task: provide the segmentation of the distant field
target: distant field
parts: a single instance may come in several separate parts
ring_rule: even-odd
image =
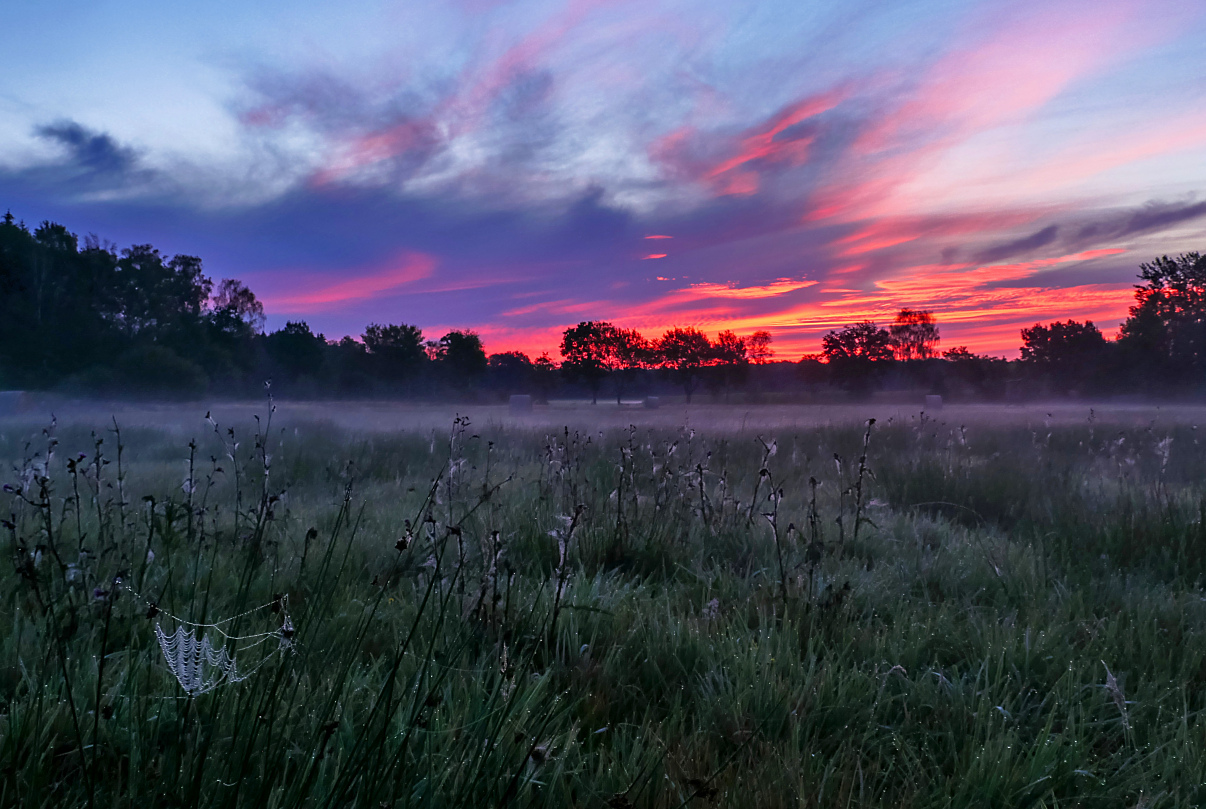
[[[103,407],[56,402],[54,428],[44,411],[0,418],[6,562],[0,573],[5,631],[0,632],[0,806],[833,806],[1193,806],[1206,802],[1206,459],[1197,433],[1206,408],[1101,405],[951,406],[932,414],[907,406],[624,406],[559,402],[518,415],[504,407],[351,403],[265,403]]]

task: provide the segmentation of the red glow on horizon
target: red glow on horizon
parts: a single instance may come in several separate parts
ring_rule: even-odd
[[[655,338],[672,326],[691,325],[711,335],[726,329],[745,334],[764,329],[775,335],[776,358],[795,361],[803,354],[819,352],[821,338],[826,332],[868,319],[886,326],[901,307],[921,306],[935,312],[946,348],[964,344],[974,352],[1015,357],[1020,345],[1020,330],[1033,324],[1069,318],[1089,319],[1108,332],[1124,319],[1133,300],[1133,285],[1088,283],[1059,288],[1043,286],[1041,273],[1056,266],[1086,262],[1129,252],[1123,248],[1103,248],[1021,262],[979,265],[965,263],[916,265],[879,280],[870,287],[822,287],[815,281],[784,279],[753,286],[697,283],[666,291],[653,300],[623,307],[624,315],[610,320]],[[500,344],[488,346],[490,351],[517,350],[555,355],[562,327],[512,328],[500,325],[488,330]],[[584,304],[560,301],[542,308],[549,313],[609,319],[599,313],[620,308],[603,300]],[[762,313],[740,311],[753,305],[763,309]],[[815,297],[800,303],[799,294]]]
[[[667,258],[668,254],[662,253],[656,253],[644,256],[642,260],[647,260]]]
[[[1066,319],[1071,315],[1080,320],[1091,320],[1108,335],[1126,316],[1133,299],[1131,285],[1086,285],[1059,290],[1020,288],[1011,292],[991,321],[976,312],[947,311],[937,306],[935,312],[942,335],[940,350],[962,345],[977,353],[1016,358],[1021,344],[1020,330],[1036,323]],[[642,314],[612,320],[618,325],[637,329],[646,336],[654,339],[673,326],[692,325],[714,338],[719,331],[732,330],[742,336],[761,329],[772,332],[776,361],[798,361],[802,355],[819,353],[821,337],[827,332],[867,319],[886,326],[897,311],[893,306],[869,302],[843,309],[827,310],[805,307],[791,311],[792,319],[777,317],[742,317],[720,312],[699,312],[674,318],[652,319]],[[522,329],[499,326],[478,329],[490,354],[514,349],[535,357],[546,351],[556,360],[563,326]],[[581,317],[596,317],[600,307],[596,303],[593,309],[581,309]]]

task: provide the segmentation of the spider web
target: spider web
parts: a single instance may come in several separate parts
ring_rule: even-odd
[[[198,640],[195,630],[180,623],[172,635],[165,634],[160,624],[156,624],[155,631],[169,669],[185,691],[192,697],[209,691],[226,682],[238,682],[250,675],[238,673],[235,660],[227,651],[225,644],[215,649],[206,635]]]
[[[293,650],[294,627],[288,612],[288,597],[284,596],[278,600],[215,623],[205,624],[190,622],[163,611],[134,592],[156,612],[175,622],[175,629],[170,632],[164,630],[162,623],[156,621],[155,632],[167,666],[185,692],[191,697],[206,693],[224,685],[240,682],[247,679],[277,654]],[[283,614],[282,626],[271,631],[247,635],[232,635],[222,628],[239,618],[274,608]],[[239,669],[236,660],[246,658],[246,652],[276,640],[249,668]],[[221,638],[217,641],[212,641],[208,630]]]

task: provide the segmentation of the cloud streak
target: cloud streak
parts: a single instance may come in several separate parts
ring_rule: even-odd
[[[435,257],[419,253],[407,253],[387,268],[372,271],[333,283],[324,283],[321,278],[305,281],[294,277],[291,291],[270,289],[260,295],[265,305],[280,313],[287,314],[315,312],[364,300],[374,296],[397,294],[401,288],[432,276],[438,263]]]
[[[1049,245],[1056,240],[1059,230],[1058,225],[1050,225],[1028,236],[996,245],[978,253],[975,259],[977,263],[993,263],[1016,255],[1029,253],[1035,250]]]

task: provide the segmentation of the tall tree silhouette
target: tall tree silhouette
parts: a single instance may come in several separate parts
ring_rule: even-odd
[[[739,336],[730,330],[719,332],[716,340],[712,345],[712,373],[715,386],[724,390],[726,398],[732,387],[743,382],[748,377],[750,361],[747,339]]]
[[[238,280],[228,278],[221,281],[212,294],[211,305],[215,312],[224,310],[244,322],[255,332],[263,331],[265,323],[265,315],[263,306],[251,289]]]
[[[759,330],[749,335],[745,340],[749,361],[754,364],[759,365],[765,364],[773,358],[774,352],[772,347],[773,337],[769,331]]]
[[[1120,330],[1120,345],[1132,357],[1132,361],[1146,367],[1148,372],[1168,379],[1201,384],[1206,381],[1206,258],[1195,251],[1173,257],[1163,256],[1140,265],[1140,278],[1146,283],[1136,288],[1136,300]]]
[[[438,360],[446,369],[458,385],[469,385],[486,372],[488,361],[480,338],[474,331],[450,331],[439,340]]]
[[[592,404],[597,404],[599,390],[603,381],[611,370],[615,359],[615,327],[610,323],[602,321],[585,321],[564,330],[560,350],[563,359],[562,370],[569,378],[584,381],[592,393]]]
[[[1080,322],[1069,320],[1045,325],[1037,324],[1021,331],[1022,342],[1021,357],[1023,363],[1032,367],[1045,377],[1048,382],[1065,389],[1080,389],[1095,382],[1102,371],[1108,345],[1102,333],[1091,321]]]
[[[291,381],[303,376],[317,377],[323,365],[326,343],[323,335],[313,333],[306,321],[290,321],[281,329],[268,335],[265,340],[266,350],[279,370]]]
[[[362,338],[365,347],[377,370],[384,377],[394,381],[415,373],[427,359],[422,332],[418,327],[406,324],[386,325],[373,323],[367,326]]]
[[[711,343],[706,336],[696,328],[673,328],[666,331],[657,343],[657,350],[663,367],[673,372],[684,391],[687,403],[691,402],[692,395],[696,387],[700,370],[711,362],[713,358]]]
[[[609,349],[606,353],[604,362],[611,372],[615,382],[616,400],[617,405],[621,404],[623,393],[631,386],[634,376],[640,369],[649,367],[653,359],[654,352],[651,343],[636,330],[612,327],[606,337]]]
[[[837,382],[851,392],[862,394],[868,391],[882,367],[893,360],[892,338],[889,332],[869,320],[826,333],[822,340],[822,352],[831,373]]]
[[[896,360],[906,361],[930,359],[937,356],[937,347],[939,340],[939,330],[932,312],[905,308],[898,311],[893,323],[889,327],[892,349]]]

